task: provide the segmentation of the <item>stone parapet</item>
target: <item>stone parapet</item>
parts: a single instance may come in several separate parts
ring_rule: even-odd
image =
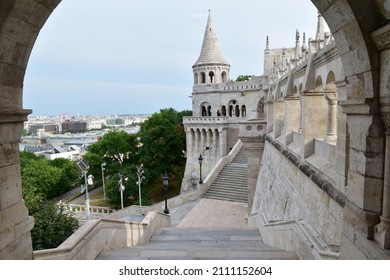
[[[221,124],[228,124],[229,122],[229,117],[184,117],[183,120],[183,124],[186,125],[193,125],[191,124],[197,125],[201,125],[208,124],[212,125]]]

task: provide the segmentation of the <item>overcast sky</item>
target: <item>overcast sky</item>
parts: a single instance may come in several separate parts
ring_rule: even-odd
[[[317,12],[310,0],[274,0],[270,1],[248,0],[120,0],[62,0],[41,31],[33,50],[27,69],[24,86],[24,108],[33,110],[33,116],[42,115],[77,114],[147,114],[171,107],[177,110],[191,109],[191,94],[193,81],[192,66],[199,56],[208,14],[210,9],[222,52],[225,58],[231,65],[231,78],[235,79],[240,74],[261,75],[266,36],[269,35],[271,48],[291,47],[295,45],[295,31],[306,32],[307,39],[315,36]]]

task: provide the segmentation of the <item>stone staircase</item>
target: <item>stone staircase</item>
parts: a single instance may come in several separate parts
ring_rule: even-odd
[[[150,242],[145,245],[119,249],[103,252],[96,259],[103,260],[170,260],[174,259],[181,260],[209,260],[213,259],[226,260],[237,260],[241,259],[254,260],[259,259],[270,260],[275,259],[279,260],[294,259],[298,257],[293,253],[284,251],[268,246],[263,243],[258,230],[240,229],[200,228],[171,228],[159,229],[151,238]]]
[[[248,199],[247,187],[248,165],[248,159],[241,150],[236,156],[231,163],[224,166],[220,172],[215,180],[207,191],[202,197],[206,198],[224,200],[231,201],[247,203]]]

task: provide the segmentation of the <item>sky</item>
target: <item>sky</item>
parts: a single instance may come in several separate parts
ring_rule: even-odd
[[[270,48],[295,47],[295,31],[306,32],[306,39],[315,37],[317,18],[317,10],[309,0],[274,0],[270,1],[248,0],[119,0],[62,0],[44,25],[33,48],[27,68],[24,84],[24,108],[33,110],[32,116],[50,115],[55,116],[63,114],[71,115],[150,114],[165,108],[173,108],[177,110],[191,110],[192,106],[190,98],[193,84],[192,66],[199,56],[208,15],[210,9],[222,54],[231,65],[230,78],[234,79],[239,75],[261,75],[263,71],[263,56],[267,36],[269,36]]]

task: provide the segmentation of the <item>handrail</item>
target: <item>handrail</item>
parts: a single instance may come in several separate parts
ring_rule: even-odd
[[[157,228],[170,226],[170,217],[161,213],[155,211],[149,212],[142,222],[130,222],[105,218],[88,221],[66,240],[58,248],[44,250],[34,251],[32,256],[37,260],[89,260],[96,259],[101,252],[118,248],[123,248],[131,246],[141,245],[147,243]]]

